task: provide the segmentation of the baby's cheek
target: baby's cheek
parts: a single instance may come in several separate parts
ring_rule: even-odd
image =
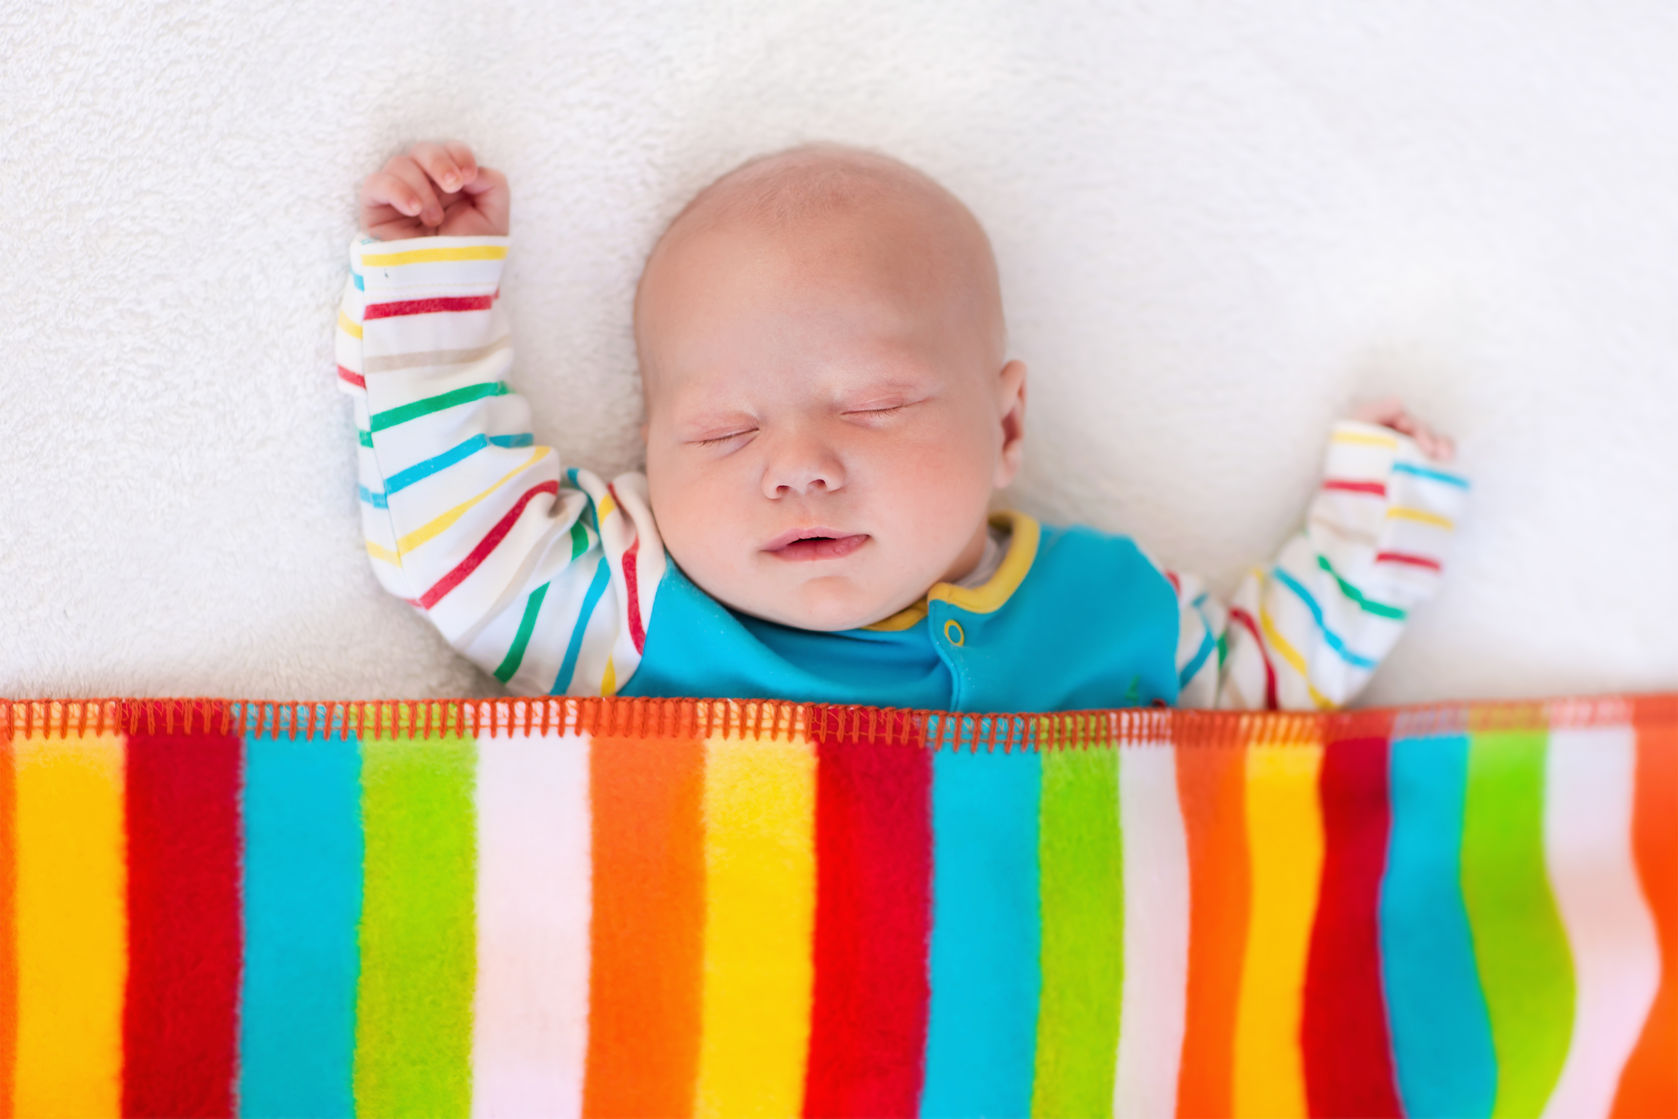
[[[669,518],[659,521],[667,546],[683,566],[707,577],[714,582],[726,580],[742,565],[741,554],[749,548],[752,526],[747,523],[738,482],[720,476],[721,471],[690,470],[671,484]]]
[[[935,492],[951,495],[967,489],[985,485],[991,473],[991,466],[983,453],[983,448],[975,445],[967,434],[954,429],[931,433],[928,437],[904,443],[898,447],[891,473],[905,482],[913,481]]]

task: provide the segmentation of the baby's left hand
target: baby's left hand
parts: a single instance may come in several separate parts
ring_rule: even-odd
[[[1454,444],[1450,438],[1435,432],[1411,415],[1396,396],[1390,396],[1379,401],[1361,406],[1353,410],[1352,417],[1361,421],[1386,426],[1412,437],[1426,456],[1442,463],[1451,461],[1454,454]]]

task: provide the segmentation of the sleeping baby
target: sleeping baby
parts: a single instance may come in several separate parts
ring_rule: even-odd
[[[985,231],[958,198],[922,172],[878,152],[827,143],[803,145],[751,159],[703,188],[665,228],[646,260],[633,301],[634,337],[645,407],[645,468],[605,480],[534,441],[529,404],[512,386],[513,345],[499,286],[509,243],[509,185],[460,142],[414,144],[364,181],[336,338],[339,384],[354,403],[365,546],[379,581],[430,620],[453,647],[519,695],[729,696],[963,711],[1049,711],[1143,705],[1268,709],[1340,707],[1359,692],[1416,607],[1432,595],[1468,483],[1442,469],[1453,449],[1391,399],[1359,410],[1329,432],[1323,478],[1296,532],[1224,602],[1191,575],[1166,569],[1128,536],[1044,523],[993,500],[1022,467],[1027,365],[1009,354],[996,265]]]

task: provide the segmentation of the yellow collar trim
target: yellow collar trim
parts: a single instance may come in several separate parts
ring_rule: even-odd
[[[909,628],[927,615],[929,602],[937,598],[974,613],[991,613],[1005,603],[1023,580],[1035,557],[1040,535],[1038,521],[1023,512],[1003,509],[989,515],[988,524],[1012,529],[1008,551],[989,580],[977,587],[965,587],[947,582],[937,582],[929,589],[926,599],[884,619],[859,628],[878,631],[895,631]]]

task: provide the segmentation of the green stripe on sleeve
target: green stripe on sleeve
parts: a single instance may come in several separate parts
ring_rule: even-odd
[[[1364,611],[1374,615],[1402,621],[1407,615],[1404,609],[1375,601],[1366,597],[1361,590],[1343,578],[1330,564],[1326,557],[1317,553],[1316,558],[1318,566],[1333,577],[1346,597],[1359,605]]]
[[[479,399],[509,394],[510,390],[504,382],[497,381],[466,386],[449,392],[419,400],[372,415],[370,427],[375,432],[386,429],[431,413]]]
[[[493,674],[505,684],[517,671],[520,665],[550,583],[545,583],[528,597],[523,615],[514,640],[503,661]]]

